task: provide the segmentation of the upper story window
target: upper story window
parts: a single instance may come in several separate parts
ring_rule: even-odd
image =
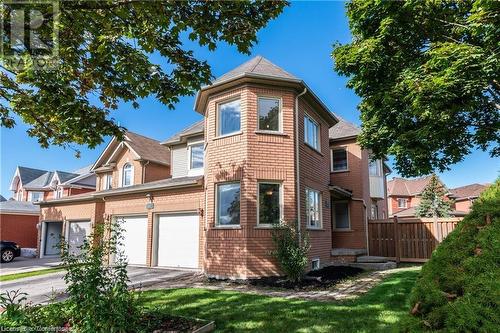
[[[19,189],[17,193],[17,201],[23,201],[23,199],[22,190]]]
[[[307,115],[305,115],[304,122],[304,136],[305,134],[304,140],[308,145],[317,150],[321,149],[320,148],[319,135],[319,125],[312,118]]]
[[[381,160],[371,160],[369,163],[369,175],[372,176],[382,176]]]
[[[240,225],[240,182],[236,183],[223,183],[216,186],[217,195],[216,199],[217,199],[216,207],[217,211],[216,218],[216,226],[236,226]]]
[[[218,104],[217,127],[217,136],[223,136],[239,132],[241,129],[241,117],[240,100],[235,100],[229,102]]]
[[[258,108],[259,124],[258,129],[265,131],[276,131],[276,132],[281,130],[281,116],[280,99],[276,98],[260,97],[258,100]]]
[[[321,228],[321,195],[319,191],[310,189],[306,189],[306,214],[307,226],[310,228]]]
[[[344,148],[341,148],[337,149],[333,149],[332,152],[332,171],[347,171],[348,169],[347,150]]]
[[[281,184],[279,183],[263,182],[258,184],[258,201],[258,224],[268,225],[280,223],[281,217],[281,209],[282,205],[281,200]]]
[[[189,168],[192,169],[198,169],[203,168],[204,164],[204,144],[202,143],[197,143],[199,144],[194,144],[189,146],[189,151],[190,151],[189,155],[190,157]]]
[[[397,200],[398,204],[398,208],[407,208],[407,199],[405,198],[398,198]]]
[[[54,194],[55,194],[55,198],[58,199],[63,197],[63,188],[61,187],[57,187]]]
[[[333,205],[333,215],[335,224],[335,229],[350,229],[350,228],[349,205],[347,201],[343,201],[339,202],[334,202]]]
[[[133,168],[131,164],[130,163],[126,163],[123,167],[122,176],[122,186],[129,186],[133,184]]]
[[[106,174],[105,177],[105,185],[104,189],[107,190],[112,189],[112,174]]]
[[[30,192],[30,201],[34,202],[41,201],[43,200],[44,192]]]

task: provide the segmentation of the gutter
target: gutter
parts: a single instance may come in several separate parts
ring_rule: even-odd
[[[301,203],[300,180],[300,166],[299,143],[299,97],[307,93],[307,87],[302,92],[296,96],[295,101],[295,151],[296,159],[295,157],[296,169],[296,200],[297,208],[296,206],[297,212],[297,232],[298,236],[299,244],[301,243],[301,209],[300,211]]]

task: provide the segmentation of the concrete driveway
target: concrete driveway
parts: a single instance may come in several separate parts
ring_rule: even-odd
[[[38,258],[16,257],[12,262],[8,263],[0,263],[0,275],[14,274],[34,271],[44,269],[56,267],[61,263],[60,257],[48,258]]]
[[[0,293],[7,291],[19,289],[28,294],[28,301],[35,303],[43,303],[48,301],[51,297],[51,295],[55,295],[57,300],[65,299],[65,292],[66,286],[63,277],[65,272],[58,272],[49,274],[3,282],[0,282]],[[194,272],[170,269],[149,268],[141,267],[128,267],[128,274],[130,281],[130,287],[139,288],[149,286],[172,279],[197,274]]]

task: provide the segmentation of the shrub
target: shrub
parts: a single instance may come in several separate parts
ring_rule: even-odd
[[[127,286],[128,278],[126,269],[127,265],[124,256],[118,249],[123,237],[119,222],[110,224],[101,224],[97,225],[94,232],[81,246],[79,254],[73,254],[69,252],[67,244],[62,243],[62,262],[68,268],[64,279],[67,285],[67,290],[69,297],[68,302],[72,328],[79,332],[118,332],[133,331],[138,315],[137,301],[133,293],[129,291]],[[114,265],[108,265],[106,263],[110,257],[114,257]]]
[[[298,234],[295,223],[291,225],[285,223],[275,225],[272,232],[272,238],[275,248],[271,253],[276,258],[281,269],[285,274],[289,280],[296,282],[301,280],[305,272],[308,263],[308,259],[307,255],[310,248],[309,243],[308,234],[304,235],[302,242],[299,241]]]
[[[421,274],[411,294],[412,313],[418,320],[418,328],[425,328],[433,330],[438,330],[464,332],[496,332],[500,324],[500,183],[498,179],[493,185],[489,187],[473,205],[471,213],[467,215],[437,248],[428,262],[423,266]]]

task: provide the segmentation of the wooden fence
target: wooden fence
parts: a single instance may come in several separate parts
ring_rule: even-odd
[[[462,218],[439,218],[436,224],[432,218],[395,218],[390,219],[378,220],[369,220],[368,225],[369,251],[369,255],[387,257],[393,260],[407,262],[425,262],[430,258],[433,251],[440,242],[443,239],[455,228],[457,224]]]

